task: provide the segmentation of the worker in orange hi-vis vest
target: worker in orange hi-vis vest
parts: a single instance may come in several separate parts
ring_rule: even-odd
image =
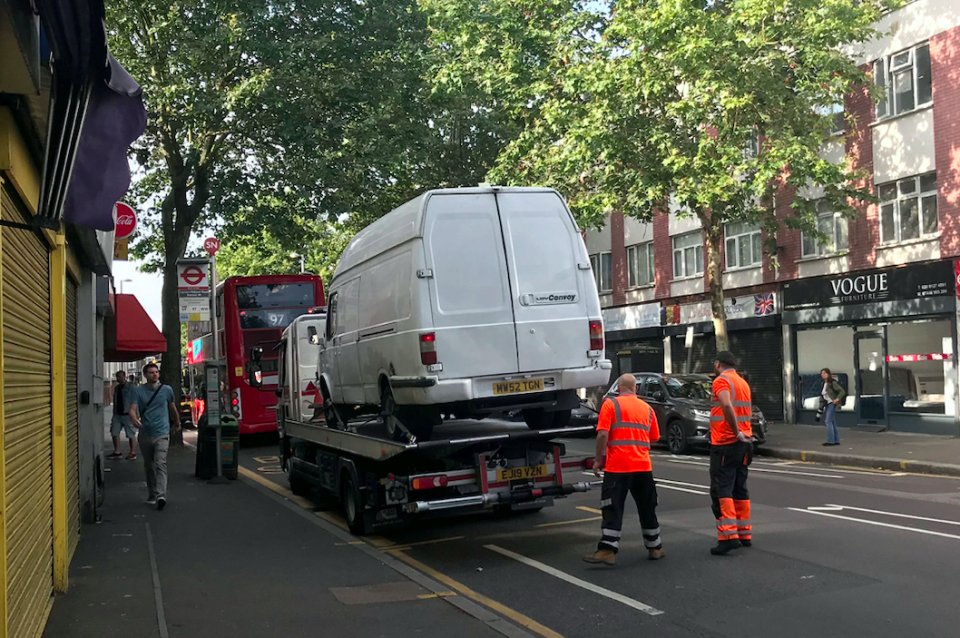
[[[710,490],[713,511],[717,521],[718,544],[710,550],[713,555],[724,555],[742,546],[752,546],[752,528],[750,520],[750,502],[747,488],[748,468],[752,460],[751,395],[749,385],[736,371],[736,359],[730,351],[721,351],[716,355],[715,366],[716,378],[713,382],[711,417]]]
[[[644,544],[652,561],[664,557],[656,513],[657,497],[649,451],[651,442],[659,439],[660,434],[655,413],[647,403],[636,396],[636,378],[631,374],[625,374],[618,379],[618,396],[605,401],[600,412],[597,430],[596,455],[593,471],[597,477],[604,468],[601,496],[602,518],[601,539],[596,552],[583,557],[587,563],[614,565],[616,554],[619,550],[625,502],[628,492],[632,495],[638,507]]]

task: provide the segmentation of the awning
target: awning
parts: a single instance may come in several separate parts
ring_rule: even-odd
[[[166,348],[166,340],[133,294],[118,294],[110,296],[115,316],[106,318],[104,351],[104,361],[113,362],[129,362],[164,352]]]

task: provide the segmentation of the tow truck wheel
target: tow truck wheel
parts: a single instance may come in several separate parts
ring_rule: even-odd
[[[358,535],[363,535],[367,533],[366,525],[364,517],[362,513],[362,504],[359,491],[349,473],[344,473],[341,482],[341,502],[348,527],[353,534]]]
[[[301,479],[293,469],[293,465],[292,458],[289,458],[285,461],[284,466],[285,473],[292,493],[297,496],[304,496],[309,495],[310,487],[306,482]]]

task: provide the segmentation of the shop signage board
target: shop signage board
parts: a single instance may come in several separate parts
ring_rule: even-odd
[[[724,303],[727,320],[733,320],[760,317],[779,314],[778,296],[774,293],[760,293],[726,298]],[[682,325],[706,322],[712,322],[713,318],[712,307],[709,301],[677,306],[669,306],[664,308],[664,325]]]
[[[602,315],[605,332],[621,331],[657,327],[661,326],[661,311],[659,303],[649,303],[613,308],[602,309]]]
[[[783,285],[783,307],[785,311],[793,311],[824,308],[832,308],[895,301],[909,301],[940,297],[953,297],[956,289],[955,280],[956,274],[953,262],[943,261],[825,276],[788,282]]]
[[[210,321],[210,289],[208,264],[206,260],[185,260],[178,263],[178,290],[180,317],[180,322]]]

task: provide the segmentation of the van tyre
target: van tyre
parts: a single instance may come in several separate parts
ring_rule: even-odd
[[[403,416],[398,409],[390,387],[389,383],[383,382],[381,389],[380,412],[382,420],[387,432],[394,441],[403,441],[404,437],[404,433],[399,423]]]
[[[341,480],[341,502],[347,524],[352,534],[359,535],[365,535],[368,531],[363,513],[362,499],[358,488],[349,472],[345,472]]]

